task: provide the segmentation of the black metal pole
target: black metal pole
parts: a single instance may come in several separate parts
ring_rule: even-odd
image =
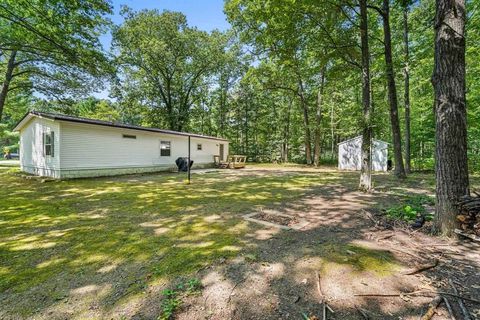
[[[190,172],[190,164],[191,160],[190,159],[191,155],[191,151],[189,150],[191,150],[190,146],[191,138],[192,137],[188,136],[188,165],[187,163],[188,169],[188,184],[190,184],[191,175]]]

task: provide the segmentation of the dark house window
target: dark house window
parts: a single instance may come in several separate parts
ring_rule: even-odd
[[[54,132],[52,131],[50,132],[46,133],[43,133],[43,142],[44,152],[45,156],[54,156]]]
[[[135,135],[131,135],[123,134],[123,138],[128,139],[136,139],[136,136]]]
[[[163,156],[170,156],[171,154],[171,142],[169,141],[161,141],[160,144],[160,155]]]
[[[202,150],[202,144],[197,144],[197,150]]]

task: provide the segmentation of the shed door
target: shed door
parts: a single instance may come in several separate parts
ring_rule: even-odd
[[[219,147],[219,149],[220,161],[224,161],[224,144],[220,144]]]

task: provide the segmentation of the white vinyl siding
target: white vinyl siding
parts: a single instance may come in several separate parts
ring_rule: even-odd
[[[372,170],[375,171],[387,171],[388,167],[388,144],[385,142],[378,140],[373,140],[372,149]]]
[[[362,137],[361,136],[342,142],[338,144],[338,168],[344,170],[361,170],[361,157]],[[372,166],[372,171],[387,171],[388,151],[388,144],[383,141],[373,139],[371,148]]]
[[[20,132],[20,162],[22,171],[39,175],[57,177],[59,176],[60,163],[59,156],[59,147],[60,127],[59,123],[48,119],[34,117],[28,124],[24,126]],[[49,133],[54,132],[52,142],[54,154],[53,156],[45,156],[44,135]]]
[[[339,169],[352,170],[361,170],[361,150],[362,140],[361,136],[356,138],[352,139],[342,142],[338,145],[338,165]]]
[[[175,159],[188,156],[188,137],[184,136],[162,134],[137,130],[66,122],[61,122],[62,129],[61,144],[61,170],[104,168],[144,167],[162,165],[175,167]],[[195,164],[204,164],[213,163],[213,156],[218,154],[218,143],[224,143],[228,151],[227,142],[210,139],[191,137],[191,157]],[[170,141],[171,156],[161,156],[159,151],[160,141]],[[122,135],[135,135],[137,139],[125,139]],[[196,150],[196,143],[203,143],[203,150]]]
[[[55,120],[35,116],[24,121],[20,129],[20,157],[21,169],[26,172],[42,176],[48,176],[57,178],[80,177],[159,171],[175,167],[175,160],[179,157],[188,157],[188,136],[169,134],[139,130]],[[219,154],[220,143],[224,145],[225,154],[228,154],[228,141],[191,137],[191,158],[195,165],[202,167],[213,164],[215,155]],[[162,141],[170,141],[170,156],[161,156],[160,147]],[[199,143],[203,147],[198,150]]]

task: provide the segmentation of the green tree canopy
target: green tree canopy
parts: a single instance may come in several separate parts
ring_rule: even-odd
[[[122,13],[126,21],[114,31],[114,47],[117,53],[118,77],[116,92],[120,101],[127,102],[133,98],[141,103],[144,107],[144,113],[149,125],[166,126],[170,129],[180,131],[187,127],[190,119],[190,111],[193,105],[199,102],[202,87],[208,79],[216,70],[223,56],[225,44],[225,36],[219,32],[215,31],[208,33],[188,26],[186,18],[182,13],[166,11],[146,10],[135,12],[124,6]]]
[[[110,2],[106,0],[81,0],[77,1],[59,0],[5,0],[0,3],[0,31],[2,35],[0,42],[0,62],[3,82],[0,95],[0,120],[7,95],[14,91],[33,91],[42,95],[59,99],[92,91],[92,88],[101,88],[102,82],[91,83],[96,79],[107,74],[111,71],[110,65],[99,40],[99,36],[108,30],[109,22],[105,16],[113,12]]]

